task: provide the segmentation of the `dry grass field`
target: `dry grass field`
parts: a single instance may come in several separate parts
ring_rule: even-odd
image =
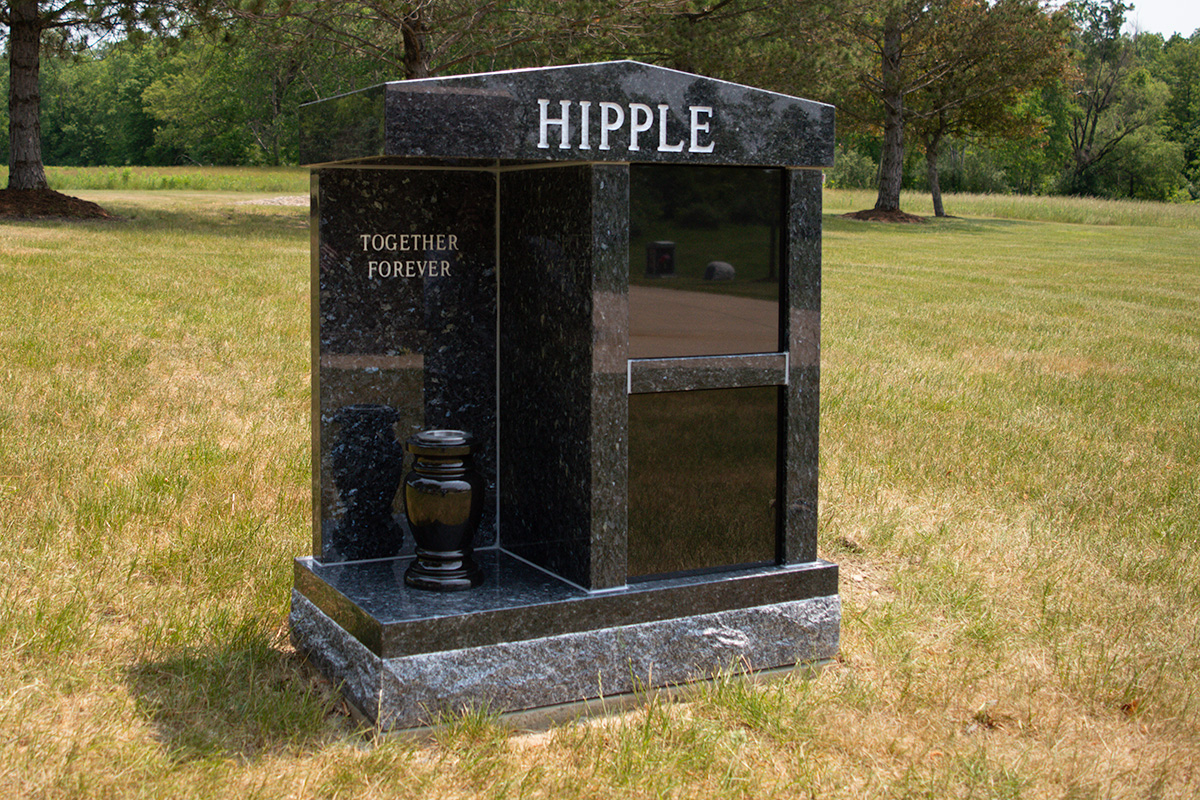
[[[676,703],[652,696],[636,709],[531,733],[510,730],[483,712],[449,720],[428,739],[374,741],[357,730],[330,686],[306,670],[286,641],[291,562],[310,542],[307,209],[242,203],[270,195],[218,191],[81,190],[120,216],[120,221],[0,223],[0,794],[6,797],[399,797],[1194,798],[1200,787],[1200,208],[1033,198],[947,198],[954,219],[897,227],[844,220],[836,215],[870,204],[856,192],[827,194],[823,321],[821,555],[842,565],[842,653],[824,672],[761,684],[727,677]]]

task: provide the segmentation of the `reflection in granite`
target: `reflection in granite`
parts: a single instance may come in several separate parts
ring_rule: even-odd
[[[749,87],[631,61],[609,62],[394,82],[301,107],[301,162],[310,164],[383,156],[416,159],[495,159],[503,162],[590,161],[829,167],[833,165],[834,107]],[[385,129],[382,149],[377,128],[381,123]],[[362,118],[350,111],[359,104]]]
[[[486,172],[346,169],[328,168],[317,172],[315,192],[314,370],[316,374],[314,432],[320,458],[315,461],[315,554],[329,560],[347,560],[379,553],[364,543],[370,534],[354,517],[359,490],[346,467],[333,465],[334,451],[345,420],[344,408],[373,405],[386,406],[394,417],[393,432],[400,440],[428,427],[470,430],[481,441],[477,464],[489,487],[478,546],[495,542],[496,452],[495,370],[496,276],[494,237],[496,176]],[[391,549],[402,520],[375,526]],[[393,503],[392,517],[403,517]]]
[[[658,578],[599,593],[586,592],[498,549],[475,553],[486,582],[470,592],[438,594],[405,587],[402,576],[412,557],[343,563],[320,563],[308,557],[295,562],[295,587],[374,653],[387,657],[550,636],[593,629],[834,594],[837,586],[837,566],[823,561],[788,567],[773,566],[735,569]]]
[[[630,321],[631,355],[639,358],[769,352],[781,350],[779,304],[781,271],[784,169],[635,164],[630,166],[630,277],[638,285],[630,290]],[[649,266],[642,270],[646,252],[662,241],[671,242],[673,277],[666,281],[650,274]],[[708,279],[713,263],[732,264],[736,279],[716,281]]]
[[[610,697],[730,674],[824,661],[835,657],[839,644],[840,600],[835,594],[530,639],[380,658],[298,592],[294,592],[289,619],[294,646],[341,688],[344,694],[374,725],[385,731],[433,724],[441,713],[483,708],[494,713],[560,705],[598,697]]]
[[[699,355],[780,352],[779,331],[780,303],[775,299],[762,299],[708,292],[678,290],[669,286],[670,281],[661,281],[654,285],[633,285],[629,286],[630,328],[629,352],[631,358],[673,358]]]
[[[345,507],[339,528],[339,551],[345,559],[365,559],[391,557],[399,554],[404,537],[400,526],[393,516],[393,505],[403,473],[403,448],[396,440],[394,426],[402,417],[396,410],[384,405],[358,404],[341,407],[334,415],[333,422],[337,429],[330,456],[333,480]]]
[[[329,162],[357,158],[384,155],[385,87],[381,85],[305,105],[298,115],[300,147],[301,152],[321,157],[302,159],[310,163],[321,161]]]
[[[777,456],[779,388],[773,387],[749,388],[634,395],[629,398],[630,465],[629,470],[629,570],[631,577],[751,563],[774,563],[777,547]]]
[[[619,166],[577,166],[502,173],[501,178],[500,248],[503,258],[500,310],[501,409],[501,544],[513,552],[589,589],[624,584],[624,503],[627,310],[625,264],[627,242],[623,223],[627,200],[627,169]]]

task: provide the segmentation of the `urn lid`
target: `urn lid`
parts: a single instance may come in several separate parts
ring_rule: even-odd
[[[438,429],[423,431],[409,438],[405,446],[406,450],[414,455],[449,456],[469,455],[473,450],[475,443],[474,437],[468,432],[460,430]]]

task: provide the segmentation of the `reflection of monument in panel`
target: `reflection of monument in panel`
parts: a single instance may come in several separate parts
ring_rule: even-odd
[[[660,340],[661,352],[638,349],[634,357],[650,357],[768,352],[780,351],[779,322],[780,277],[778,240],[783,212],[783,170],[735,167],[702,167],[669,165],[631,165],[630,227],[632,241],[630,263],[631,341],[640,342],[651,336]],[[651,281],[638,275],[635,260],[644,240],[647,254],[645,278],[660,277],[665,273],[652,272],[651,262],[661,246],[669,245],[670,282]],[[657,286],[691,294],[674,295],[638,291],[643,286]],[[749,299],[772,302],[755,305],[742,302]],[[723,337],[714,330],[715,325],[729,330]]]

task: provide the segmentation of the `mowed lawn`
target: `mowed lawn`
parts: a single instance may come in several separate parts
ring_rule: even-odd
[[[460,797],[1185,798],[1200,795],[1200,208],[1025,198],[948,197],[947,209],[960,217],[910,227],[851,222],[836,215],[870,205],[865,193],[827,192],[823,279],[821,553],[842,566],[842,656],[818,674],[761,683],[722,678],[678,703],[652,697],[636,710],[530,733],[510,731],[483,713],[452,719],[428,738],[375,741],[358,733],[329,685],[305,669],[286,641],[292,558],[310,549],[309,272],[306,207],[247,204],[270,194],[120,190],[75,192],[121,215],[119,222],[0,222],[0,711],[0,792],[6,797]],[[927,214],[927,201],[912,197],[907,210]]]

